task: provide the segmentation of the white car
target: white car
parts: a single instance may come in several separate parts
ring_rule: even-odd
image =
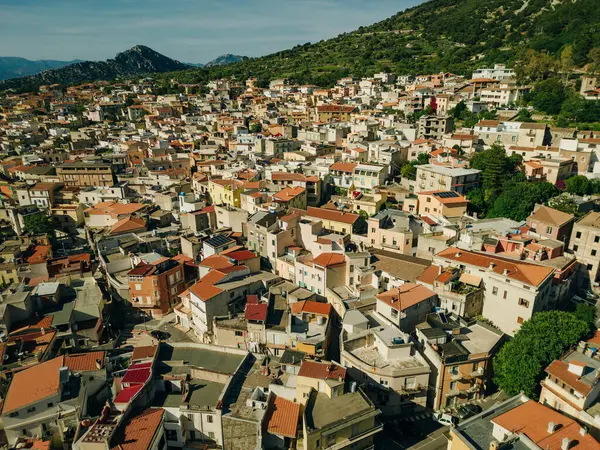
[[[456,425],[458,421],[457,418],[451,415],[446,413],[438,412],[433,415],[433,419],[439,423],[446,426]]]

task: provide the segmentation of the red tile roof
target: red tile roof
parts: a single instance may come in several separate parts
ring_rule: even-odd
[[[293,439],[297,437],[298,423],[300,415],[300,404],[293,402],[282,397],[273,396],[267,408],[265,420],[267,424],[267,431],[272,434]]]
[[[146,359],[153,358],[156,353],[158,346],[141,346],[139,347],[135,347],[132,354],[131,359],[132,361],[136,361]]]
[[[430,298],[436,295],[436,294],[425,286],[412,283],[406,283],[398,287],[382,293],[376,296],[377,300],[382,301],[382,302],[399,311],[402,311]]]
[[[342,264],[345,264],[345,258],[343,254],[337,253],[321,253],[319,256],[313,259],[313,264],[323,267],[329,267]]]
[[[305,312],[308,313],[322,315],[330,316],[332,309],[332,305],[328,303],[317,302],[315,301],[308,300],[292,303],[291,308],[293,314],[300,314]]]
[[[152,362],[145,362],[131,365],[127,370],[124,376],[121,381],[122,385],[145,384],[151,375],[151,368]]]
[[[114,403],[129,403],[130,400],[143,388],[143,384],[139,384],[126,388],[122,389],[114,398]]]
[[[146,230],[146,222],[143,218],[129,217],[125,217],[117,222],[111,227],[110,234],[115,234],[135,231]]]
[[[334,221],[350,224],[354,224],[360,216],[358,214],[348,213],[343,212],[339,211],[328,210],[312,207],[307,207],[307,215],[318,219]]]
[[[552,274],[555,270],[549,267],[491,256],[451,247],[435,255],[438,257],[448,259],[453,261],[480,267],[489,270],[490,265],[494,264],[492,270],[497,274],[534,286],[538,286]]]
[[[306,360],[302,362],[298,375],[299,376],[323,380],[332,379],[339,379],[340,376],[345,381],[346,373],[346,369],[343,367],[333,363],[319,363]]]
[[[550,450],[560,450],[563,439],[568,438],[571,443],[570,449],[587,450],[600,449],[600,445],[589,433],[585,435],[580,434],[581,426],[572,419],[556,411],[533,400],[529,401],[511,410],[492,419],[492,423],[496,424],[512,433],[525,435],[540,448]],[[556,427],[554,432],[548,433],[548,425],[552,421]]]
[[[3,406],[3,414],[20,409],[28,405],[57,394],[59,390],[59,369],[64,366],[64,357],[61,356],[39,364],[19,372],[15,373],[9,387]]]
[[[105,358],[106,356],[104,351],[97,351],[95,352],[65,355],[65,366],[69,367],[69,371],[76,372],[94,371],[99,370],[105,366]],[[96,367],[99,363],[100,368]]]
[[[121,432],[117,432],[111,443],[111,450],[147,450],[152,442],[163,420],[164,410],[160,408],[149,408],[131,419],[125,426]]]
[[[257,304],[247,303],[245,310],[245,318],[250,321],[260,321],[265,322],[267,318],[268,310],[268,305],[265,303],[261,303]]]

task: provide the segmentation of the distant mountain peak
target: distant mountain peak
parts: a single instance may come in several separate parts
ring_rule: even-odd
[[[119,53],[112,59],[96,62],[84,61],[58,68],[44,71],[37,74],[8,80],[0,81],[0,90],[12,88],[19,89],[36,87],[45,84],[70,84],[93,80],[109,80],[121,77],[135,76],[145,74],[166,72],[187,69],[192,67],[165,56],[144,45],[138,45]]]
[[[218,66],[226,65],[236,63],[242,61],[247,58],[244,56],[227,53],[219,56],[210,62],[206,63],[205,67]]]

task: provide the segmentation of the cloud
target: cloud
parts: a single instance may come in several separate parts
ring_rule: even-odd
[[[0,55],[21,56],[32,59],[105,59],[136,44],[145,44],[162,53],[182,61],[205,62],[223,53],[235,53],[250,56],[258,56],[280,50],[299,43],[315,42],[386,18],[402,9],[422,2],[423,0],[289,0],[55,0],[0,0],[0,27],[3,37],[0,41]]]

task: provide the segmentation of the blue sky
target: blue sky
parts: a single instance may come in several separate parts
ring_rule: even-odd
[[[307,42],[314,42],[382,20],[424,0],[102,0],[0,0],[0,56],[19,56],[31,59],[57,59],[62,60],[81,59],[100,60],[112,57],[117,53],[138,44],[146,45],[170,57],[187,62],[206,62],[223,53],[259,56]]]

